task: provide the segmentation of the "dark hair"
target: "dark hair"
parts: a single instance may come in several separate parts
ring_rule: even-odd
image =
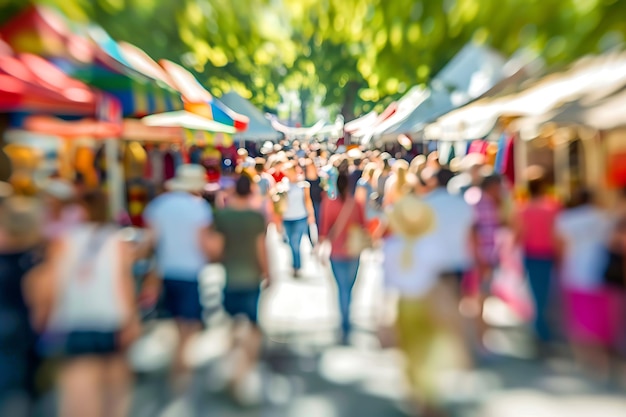
[[[347,159],[343,158],[338,164],[337,168],[340,174],[344,174],[347,175],[349,170],[349,162]]]
[[[354,159],[353,164],[354,166],[359,167],[362,163],[362,159],[358,158],[356,159]]]
[[[109,222],[110,218],[108,208],[108,199],[105,193],[100,190],[89,190],[84,193],[81,199],[81,201],[86,210],[88,217],[91,222],[103,224]]]
[[[499,185],[498,186],[502,184],[502,179],[500,175],[495,174],[491,174],[483,178],[481,183],[481,187],[484,191],[485,190],[495,185]]]
[[[337,180],[337,187],[339,195],[341,199],[341,200],[345,200],[348,196],[349,192],[349,178],[347,174],[345,173],[339,173]]]
[[[593,193],[589,190],[584,188],[580,188],[582,189],[575,190],[570,197],[568,207],[573,208],[585,205],[592,203],[594,198]]]
[[[256,158],[255,161],[255,169],[257,173],[261,173],[264,171],[266,164],[266,160],[262,158]]]
[[[235,187],[235,192],[237,196],[244,197],[251,195],[252,191],[252,182],[249,176],[244,174],[245,175],[240,175],[236,182]]]
[[[441,187],[447,187],[451,179],[454,178],[455,174],[451,170],[447,169],[441,169],[437,172],[436,176],[438,184]]]
[[[544,179],[542,178],[534,178],[536,179],[529,180],[528,183],[528,187],[529,195],[532,197],[539,197],[543,195],[545,191],[546,187],[546,183]]]

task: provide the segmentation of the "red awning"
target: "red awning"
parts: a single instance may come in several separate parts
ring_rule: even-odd
[[[18,111],[57,114],[61,115],[92,116],[97,114],[100,95],[81,82],[70,78],[48,61],[35,55],[29,54],[12,55],[10,49],[0,42],[0,112],[7,112]]]
[[[117,123],[102,121],[91,119],[83,119],[75,121],[67,121],[49,116],[29,116],[24,120],[23,127],[27,130],[33,132],[58,136],[68,138],[75,138],[86,137],[100,139],[112,138],[119,137],[122,132],[122,125]]]

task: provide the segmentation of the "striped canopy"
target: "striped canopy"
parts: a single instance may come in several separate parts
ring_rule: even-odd
[[[27,9],[20,15],[10,20],[4,27],[0,28],[0,36],[7,41],[16,52],[25,52],[43,56],[59,67],[67,74],[101,90],[108,92],[121,102],[123,117],[139,117],[155,113],[182,109],[183,105],[180,95],[165,83],[140,72],[131,65],[121,54],[118,46],[102,29],[94,27],[82,28],[82,34],[78,34],[78,30],[72,31],[68,22],[59,14],[48,8],[40,6],[34,6]]]
[[[15,55],[7,45],[0,41],[0,112],[34,113],[64,116],[98,117],[106,103],[119,110],[119,103],[115,100],[75,79],[69,77],[55,66],[41,57],[25,53]]]
[[[168,60],[161,60],[160,64],[169,76],[177,90],[181,93],[185,101],[185,109],[191,112],[210,119],[222,124],[234,127],[239,132],[243,132],[248,128],[249,120],[247,116],[237,113],[213,97],[200,83],[193,74],[181,66]]]

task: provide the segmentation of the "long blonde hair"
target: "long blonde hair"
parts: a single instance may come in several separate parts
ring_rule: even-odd
[[[372,181],[375,177],[377,173],[377,165],[374,163],[368,163],[363,171],[362,178],[369,182],[373,182]]]
[[[409,165],[406,161],[402,160],[396,162],[396,181],[395,185],[397,193],[402,194],[407,193],[409,186],[409,181],[408,177],[409,173]]]

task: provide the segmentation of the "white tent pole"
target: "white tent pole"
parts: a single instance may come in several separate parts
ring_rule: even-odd
[[[556,185],[561,191],[561,195],[565,200],[569,199],[571,192],[570,174],[569,145],[570,145],[569,138],[562,137],[562,133],[557,131],[557,142],[554,153],[555,161],[555,169]]]

